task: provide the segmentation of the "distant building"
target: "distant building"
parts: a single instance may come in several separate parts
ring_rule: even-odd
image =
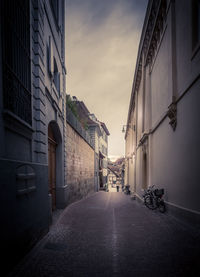
[[[94,148],[94,190],[97,191],[104,188],[104,186],[107,182],[107,169],[108,149],[108,138],[109,132],[105,124],[105,123],[99,121],[94,114],[90,114],[90,113],[83,101],[79,101],[75,96],[72,97],[68,95],[68,104],[82,126],[90,136],[91,144]]]
[[[99,175],[100,179],[100,184],[99,188],[101,189],[105,188],[104,187],[107,183],[107,178],[108,172],[107,168],[108,164],[108,137],[110,134],[104,122],[99,122],[99,124],[102,135],[100,138],[99,147],[100,166],[100,171]]]
[[[118,158],[116,161],[112,162],[108,161],[108,168],[117,174],[117,179],[122,186],[124,185],[124,175],[125,165],[125,161],[124,157],[120,157],[122,158]]]
[[[200,98],[199,88],[200,84],[200,24],[200,2],[195,0],[169,1],[165,0],[157,1],[150,0],[148,5],[139,47],[130,103],[125,137],[126,141],[126,182],[138,199],[142,199],[142,190],[153,184],[160,188],[164,188],[165,192],[164,197],[169,211],[199,221],[200,205],[199,199],[200,191],[200,172],[199,168],[200,140],[200,114],[199,110]]]
[[[100,185],[100,154],[99,150],[100,146],[100,138],[102,135],[101,129],[98,121],[94,114],[89,114],[89,118],[88,125],[91,138],[92,141],[94,145],[95,149],[94,159],[95,163],[95,179],[94,181],[95,191],[99,191]]]
[[[90,121],[89,119],[88,124],[88,125],[90,132],[91,137],[94,142],[95,146],[95,186],[97,191],[100,189],[104,189],[104,187],[107,183],[107,174],[108,174],[107,170],[108,150],[108,135],[110,135],[105,123],[101,122],[96,118],[94,114],[89,114]]]
[[[116,183],[117,182],[117,178],[119,178],[118,174],[112,169],[109,167],[108,168],[108,185],[112,186],[113,187]]]

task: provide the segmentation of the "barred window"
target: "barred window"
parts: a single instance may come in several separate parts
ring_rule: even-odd
[[[12,112],[25,121],[30,124],[32,123],[31,100],[31,86],[30,41],[30,21],[29,0],[4,0],[1,2],[2,8],[2,32],[3,68],[3,90],[4,108]]]

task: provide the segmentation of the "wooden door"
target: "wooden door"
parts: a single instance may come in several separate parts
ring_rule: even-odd
[[[49,191],[50,195],[51,193],[52,201],[52,210],[55,210],[56,208],[56,143],[54,139],[53,134],[50,130],[49,132],[48,145],[48,175]]]

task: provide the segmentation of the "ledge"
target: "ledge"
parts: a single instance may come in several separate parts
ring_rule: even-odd
[[[10,111],[5,109],[4,111],[3,109],[3,116],[5,124],[5,127],[11,130],[16,133],[18,133],[25,136],[26,137],[30,138],[31,137],[34,130],[31,125],[27,123],[19,117]],[[16,127],[17,125],[17,129]]]
[[[36,191],[36,186],[33,186],[29,187],[25,189],[21,189],[17,190],[17,196],[28,194],[34,191]]]
[[[34,174],[36,173],[25,173],[27,174],[22,173],[18,173],[17,175],[17,179],[25,180],[34,179],[36,175]]]

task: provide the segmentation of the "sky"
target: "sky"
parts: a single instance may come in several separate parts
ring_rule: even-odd
[[[105,123],[110,133],[108,144],[108,155],[113,160],[125,154],[125,146],[124,133],[122,133],[122,127],[126,124],[136,61],[138,48],[147,5],[147,0],[66,0],[66,56],[67,78],[67,94],[75,96],[86,105],[90,113],[94,113],[97,118]]]

